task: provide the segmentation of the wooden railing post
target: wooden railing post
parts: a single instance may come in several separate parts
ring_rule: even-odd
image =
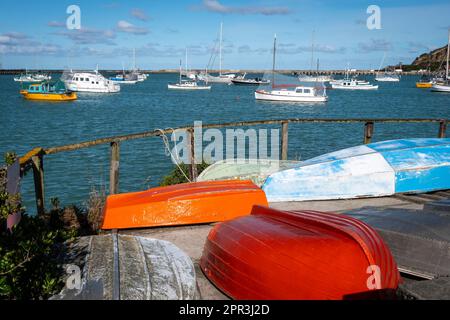
[[[37,155],[32,157],[31,158],[34,181],[35,193],[37,212],[39,216],[45,214],[45,205],[44,182],[44,176],[43,157],[42,153]]]
[[[446,130],[447,124],[446,120],[441,120],[440,123],[438,135],[438,138],[445,138],[446,134]]]
[[[281,147],[281,160],[287,160],[288,158],[288,122],[282,122],[282,128]]]
[[[191,128],[187,130],[188,134],[188,140],[190,143],[190,164],[189,177],[191,181],[195,182],[198,176],[196,163],[195,158],[195,141],[194,130],[195,129]]]
[[[374,127],[374,122],[370,121],[365,123],[364,136],[364,144],[368,144],[371,143],[372,135],[373,137]]]
[[[110,194],[115,194],[119,192],[119,175],[120,153],[120,147],[119,142],[112,142],[110,145],[111,149],[110,168],[110,184],[109,188]]]

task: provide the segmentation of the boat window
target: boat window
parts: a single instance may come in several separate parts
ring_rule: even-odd
[[[99,84],[98,80],[96,83],[97,84]]]
[[[296,93],[301,93],[304,91],[302,89],[298,89],[297,88]]]
[[[84,78],[80,78],[80,81],[84,81]]]
[[[94,81],[92,81],[92,84],[94,84]]]
[[[89,81],[89,78],[86,78],[85,81]]]
[[[310,89],[304,89],[304,93],[310,93]]]

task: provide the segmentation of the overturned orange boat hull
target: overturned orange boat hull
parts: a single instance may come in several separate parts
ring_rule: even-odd
[[[102,229],[122,229],[195,224],[219,222],[250,214],[253,205],[267,205],[267,200],[264,192],[250,181],[210,181],[206,182],[189,183],[165,187],[160,187],[141,192],[113,195],[109,196],[106,201]]]
[[[205,275],[223,292],[234,299],[331,299],[335,300],[348,299],[383,298],[392,297],[398,285],[400,277],[396,264],[389,250],[380,237],[372,228],[360,221],[343,215],[311,211],[293,212],[280,211],[264,207],[255,207],[251,215],[224,222],[214,227],[207,239],[200,264]]]

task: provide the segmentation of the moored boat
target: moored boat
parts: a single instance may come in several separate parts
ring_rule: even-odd
[[[60,87],[58,88],[57,84],[51,84],[48,82],[44,82],[42,83],[29,85],[27,89],[20,90],[20,94],[22,94],[25,99],[29,100],[52,101],[72,101],[77,99],[77,96],[75,92],[69,91],[64,87]]]
[[[274,38],[273,57],[272,80],[272,90],[255,90],[255,99],[258,100],[274,101],[285,102],[302,102],[311,103],[324,102],[328,101],[328,97],[326,94],[326,88],[324,87],[320,88],[316,87],[302,86],[294,86],[294,90],[286,88],[288,87],[292,87],[292,85],[287,86],[283,85],[275,85],[275,72],[276,50],[276,41],[277,39],[275,34]]]
[[[380,236],[369,226],[355,219],[343,215],[311,211],[293,212],[279,211],[265,207],[255,206],[251,215],[218,224],[209,234],[200,263],[203,272],[219,289],[232,298],[257,300],[264,299],[308,299],[325,300],[379,298],[390,298],[399,285],[400,277],[395,261]]]
[[[273,202],[342,199],[385,196],[392,195],[396,193],[419,193],[450,188],[450,138],[423,138],[421,139],[405,139],[385,141],[353,147],[330,153],[302,162],[298,166],[271,174],[266,180],[262,188],[266,193],[268,200]]]
[[[245,78],[246,74],[243,75],[243,76],[231,79],[231,82],[236,85],[266,85],[270,84],[270,80],[265,79],[257,77],[255,78]]]
[[[180,61],[179,82],[177,83],[169,83],[168,85],[168,89],[185,90],[210,90],[211,86],[207,85],[207,82],[205,85],[201,85],[195,80],[183,80],[182,78],[182,74],[181,59]]]
[[[258,100],[276,101],[285,102],[324,102],[328,101],[328,97],[325,92],[325,88],[322,94],[319,93],[315,87],[296,86],[293,90],[285,89],[285,88],[277,90],[259,90],[255,91],[255,99]]]
[[[378,89],[378,85],[373,85],[366,81],[362,81],[358,80],[355,78],[347,78],[342,80],[333,82],[330,83],[333,90],[334,89],[355,90],[376,90]]]
[[[79,92],[106,93],[116,93],[120,91],[120,85],[110,80],[106,79],[103,75],[98,72],[98,68],[93,72],[72,72],[61,79],[65,82],[67,88],[72,91]]]
[[[446,71],[445,78],[443,82],[437,82],[432,85],[431,91],[435,92],[439,92],[450,93],[450,80],[449,69],[450,49],[450,30],[449,28],[448,41],[447,49],[446,66]]]
[[[250,181],[209,181],[154,188],[146,191],[108,196],[104,210],[104,217],[102,229],[121,229],[193,224],[217,222],[231,219],[240,216],[250,214],[253,205],[266,205],[267,201],[264,192]]]

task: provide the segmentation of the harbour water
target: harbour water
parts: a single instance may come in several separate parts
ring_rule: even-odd
[[[35,147],[51,147],[91,140],[103,137],[133,133],[163,128],[192,125],[195,120],[207,123],[293,118],[450,118],[450,95],[434,93],[414,87],[418,77],[404,76],[399,83],[379,83],[379,90],[369,91],[349,91],[329,90],[329,103],[317,105],[258,102],[254,99],[254,87],[214,84],[211,91],[186,92],[167,90],[167,82],[177,82],[178,74],[153,74],[144,82],[129,86],[123,85],[120,94],[80,94],[77,102],[57,103],[25,101],[19,93],[20,86],[13,81],[13,76],[0,76],[0,155],[10,150],[22,155]],[[47,206],[50,198],[58,197],[62,205],[81,204],[86,200],[91,189],[108,189],[109,171],[109,146],[104,145],[77,151],[45,156],[45,189]],[[170,171],[173,166],[160,138],[149,138],[121,143],[120,192],[137,191],[158,185],[162,177]],[[289,129],[289,159],[306,159],[317,155],[362,143],[363,135],[362,124],[290,124]],[[437,124],[376,124],[373,141],[401,138],[424,137],[436,137],[438,130]],[[22,187],[24,203],[30,213],[35,211],[32,173],[24,178]],[[373,76],[366,76],[367,80],[373,82]]]

